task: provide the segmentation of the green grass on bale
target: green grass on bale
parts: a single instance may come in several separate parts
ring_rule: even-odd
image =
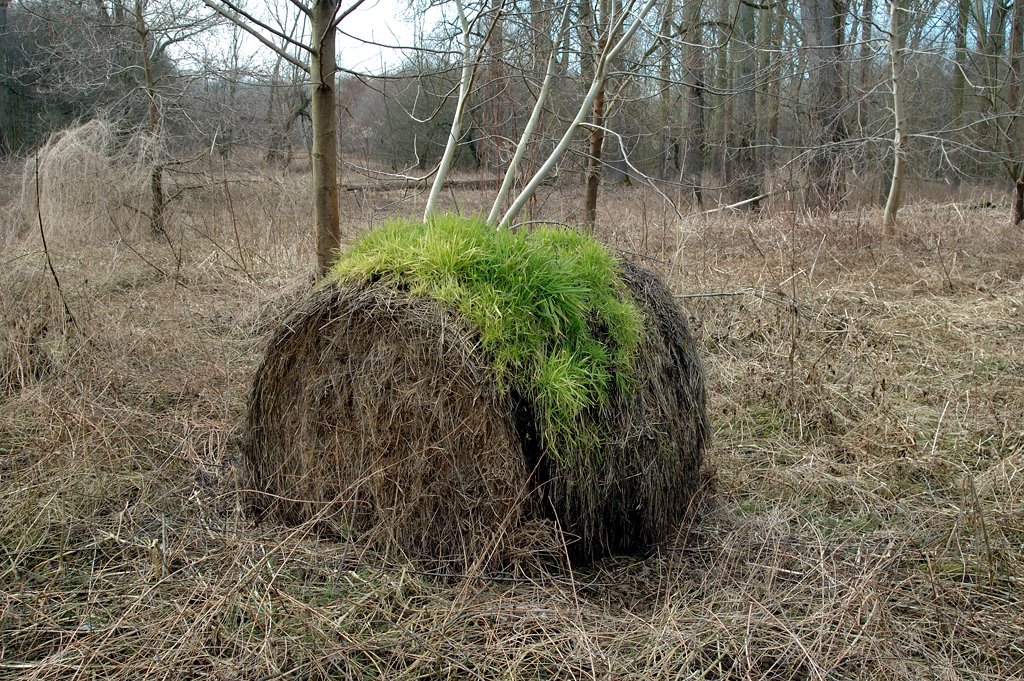
[[[604,405],[614,384],[626,390],[631,386],[633,361],[644,329],[643,317],[619,278],[617,261],[607,247],[593,239],[563,228],[544,227],[530,231],[498,231],[477,220],[442,215],[426,223],[391,222],[365,235],[340,257],[327,281],[335,282],[357,281],[379,276],[407,287],[411,294],[427,296],[457,311],[477,332],[492,369],[492,379],[502,394],[516,393],[532,399],[538,407],[546,453],[562,463],[586,461],[602,435],[593,419],[582,418],[587,411]]]

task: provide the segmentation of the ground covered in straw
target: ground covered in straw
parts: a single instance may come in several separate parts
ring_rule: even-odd
[[[782,213],[758,218],[714,215],[680,220],[640,189],[608,190],[599,235],[622,254],[662,270],[687,308],[707,365],[719,504],[692,533],[648,557],[615,557],[573,573],[531,568],[500,575],[426,575],[393,556],[374,555],[356,537],[322,536],[309,527],[256,526],[238,510],[234,472],[246,391],[267,336],[309,284],[308,205],[293,199],[304,187],[293,179],[245,177],[196,191],[168,216],[169,237],[156,239],[128,214],[67,222],[73,210],[42,215],[64,299],[56,292],[34,224],[15,206],[4,206],[0,286],[0,679],[630,678],[641,679],[1004,679],[1024,676],[1024,259],[1024,236],[1005,227],[1007,210],[966,202],[912,206],[903,211],[900,237],[881,240],[875,210],[817,218]],[[395,209],[415,215],[417,204],[397,196],[346,196],[350,235]],[[540,204],[555,209],[564,198],[554,193]],[[452,196],[470,211],[478,196]]]

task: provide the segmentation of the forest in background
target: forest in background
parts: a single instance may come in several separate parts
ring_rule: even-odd
[[[1020,90],[1024,0],[893,0],[814,0],[753,2],[746,0],[660,0],[645,16],[633,38],[612,61],[601,96],[553,173],[558,182],[582,182],[589,164],[608,182],[649,183],[678,211],[736,203],[753,210],[768,202],[828,211],[842,205],[883,205],[890,192],[896,158],[904,159],[907,177],[954,187],[965,182],[1016,191],[1011,220],[1020,223],[1024,188]],[[278,54],[260,45],[199,0],[3,0],[0,11],[0,155],[28,157],[59,130],[97,118],[111,126],[104,153],[130,152],[150,169],[152,191],[162,194],[150,218],[190,183],[199,163],[209,168],[290,162],[309,155],[312,137],[308,55],[299,48],[309,31],[306,15],[286,0],[229,4],[262,23]],[[620,0],[489,0],[465,5],[474,68],[454,168],[484,178],[498,177],[508,166],[552,58],[553,85],[517,176],[526,179],[548,155],[583,101],[602,47],[617,37],[611,19],[625,14],[619,32],[640,19],[640,7]],[[349,176],[360,173],[376,181],[425,176],[441,159],[457,103],[464,47],[450,3],[441,5],[438,21],[402,51],[398,65],[374,74],[338,70],[335,97],[338,157]],[[895,140],[894,86],[901,95],[901,140]]]

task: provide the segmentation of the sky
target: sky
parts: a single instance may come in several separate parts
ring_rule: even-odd
[[[416,36],[426,34],[443,18],[443,9],[435,7],[425,12],[414,10],[410,0],[364,0],[360,6],[349,14],[340,24],[336,40],[336,57],[340,69],[362,73],[377,74],[400,65],[406,53],[402,48],[410,48],[416,41]],[[222,30],[213,34],[212,44],[210,34],[195,37],[194,41],[174,45],[171,49],[172,55],[184,66],[194,62],[199,69],[213,53],[219,53],[219,59],[228,59],[231,41],[231,30],[225,25]],[[291,25],[298,12],[287,0],[251,0],[245,4],[248,10],[260,20],[274,27],[281,25],[267,13],[274,7],[287,12],[284,22]],[[252,66],[273,63],[273,53],[255,38],[241,31],[240,55],[242,62]],[[342,12],[357,0],[342,0]]]
[[[408,46],[412,44],[415,36],[416,13],[410,8],[408,0],[364,0],[363,4],[340,24],[337,39],[337,54],[339,66],[361,72],[378,73],[386,67],[396,66],[400,63],[402,55],[399,50],[382,48],[364,41],[397,46]]]

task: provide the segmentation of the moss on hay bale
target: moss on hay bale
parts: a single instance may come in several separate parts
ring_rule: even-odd
[[[342,257],[329,280],[296,309],[273,336],[251,391],[244,451],[255,509],[295,523],[317,517],[362,532],[375,545],[398,548],[413,557],[460,566],[553,546],[557,521],[575,558],[646,547],[675,536],[692,512],[709,432],[701,367],[682,312],[663,283],[652,272],[617,260],[600,243],[565,230],[547,228],[525,233],[496,232],[476,222],[447,218],[424,225],[393,224],[366,236]]]

